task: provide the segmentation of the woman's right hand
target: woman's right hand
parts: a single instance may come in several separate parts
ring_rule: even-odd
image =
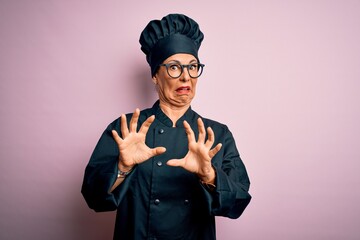
[[[167,150],[163,147],[149,148],[145,143],[146,135],[150,126],[156,117],[153,115],[146,119],[146,120],[141,126],[137,133],[137,127],[140,111],[137,107],[130,121],[130,126],[128,127],[126,118],[125,114],[121,114],[121,133],[122,137],[114,130],[112,130],[112,135],[118,146],[119,150],[119,161],[118,166],[120,170],[125,172],[130,170],[137,164],[139,164],[154,156],[159,155],[165,152]]]

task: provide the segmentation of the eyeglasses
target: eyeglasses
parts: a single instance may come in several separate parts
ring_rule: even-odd
[[[188,73],[191,78],[198,78],[202,73],[205,65],[200,63],[183,64],[177,63],[179,62],[173,62],[175,63],[161,64],[158,66],[165,66],[168,74],[171,78],[178,78],[183,74],[184,68],[187,68]]]

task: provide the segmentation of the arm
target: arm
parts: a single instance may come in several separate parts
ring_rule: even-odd
[[[214,215],[223,216],[231,218],[238,218],[243,212],[251,200],[251,195],[247,192],[249,191],[250,183],[246,169],[240,157],[233,137],[230,131],[226,127],[226,131],[222,140],[223,146],[220,152],[213,159],[213,165],[216,170],[216,187],[213,192],[204,191],[208,203],[209,211]]]
[[[250,201],[251,197],[248,193],[249,187],[249,181],[245,167],[240,158],[232,135],[226,126],[218,124],[213,124],[213,126],[207,128],[207,140],[206,135],[205,126],[200,117],[197,121],[199,134],[197,141],[194,132],[188,123],[184,122],[185,131],[186,131],[189,143],[189,150],[185,157],[181,159],[172,159],[167,162],[168,166],[181,167],[190,172],[196,173],[202,185],[208,206],[208,210],[210,214],[224,216],[232,218],[236,218],[240,216]],[[219,140],[216,144],[214,130]]]
[[[90,207],[96,211],[104,211],[115,210],[122,198],[125,194],[129,186],[129,180],[122,178],[118,178],[118,170],[125,172],[135,169],[137,165],[153,157],[166,151],[164,147],[149,148],[145,143],[146,134],[155,117],[151,116],[142,123],[139,130],[137,127],[140,114],[140,110],[137,108],[132,116],[128,127],[127,119],[124,114],[116,121],[111,124],[105,131],[101,137],[92,155],[88,166],[86,167],[82,190],[85,199]],[[128,178],[133,174],[131,173],[125,178]],[[117,134],[121,131],[121,135]]]
[[[81,191],[89,207],[97,211],[106,211],[115,210],[118,204],[120,195],[119,196],[120,191],[110,193],[110,189],[117,177],[117,162],[119,153],[115,142],[112,137],[111,130],[116,127],[117,120],[107,127],[100,138],[94,150],[87,166],[86,166],[83,183]]]

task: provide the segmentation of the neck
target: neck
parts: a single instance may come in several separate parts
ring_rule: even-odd
[[[182,117],[189,108],[190,106],[190,104],[178,107],[176,106],[170,105],[163,103],[162,104],[161,100],[159,105],[161,109],[171,120],[173,124],[173,128],[174,126],[175,128],[177,120]]]

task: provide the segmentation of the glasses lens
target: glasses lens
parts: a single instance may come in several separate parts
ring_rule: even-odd
[[[175,78],[179,78],[182,73],[183,69],[181,65],[177,63],[174,63],[167,65],[167,71],[170,77]]]
[[[171,63],[170,64],[166,64],[162,65],[167,67],[166,68],[168,75],[172,78],[179,78],[182,74],[184,70],[184,68],[187,68],[188,74],[189,74],[191,78],[197,78],[202,74],[204,65],[199,63],[195,63],[187,65],[182,65],[179,63]]]
[[[202,73],[203,69],[203,65],[201,64],[196,63],[188,65],[188,70],[190,77],[194,78],[198,78]]]

